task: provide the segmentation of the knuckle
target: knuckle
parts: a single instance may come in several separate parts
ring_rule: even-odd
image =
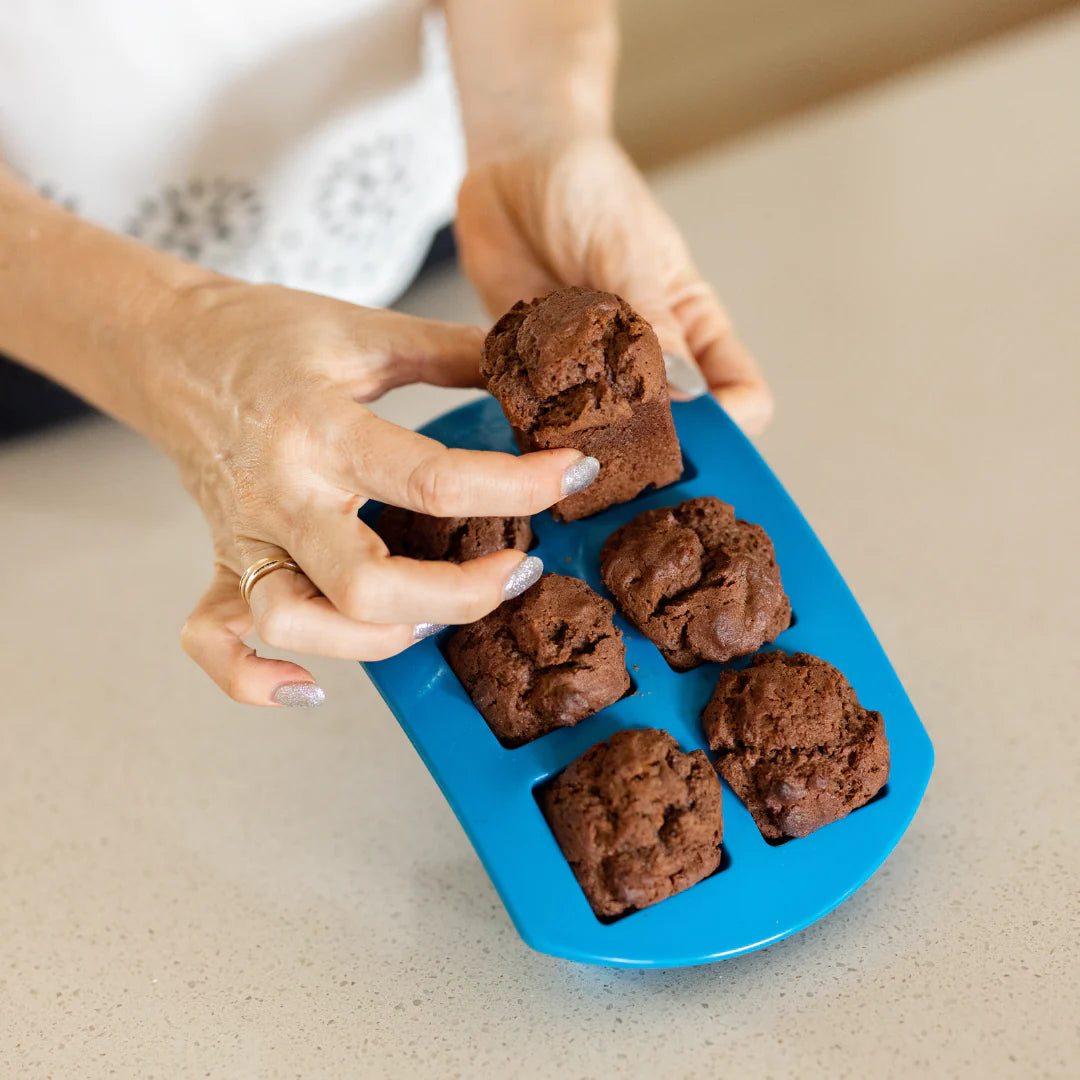
[[[370,612],[375,596],[375,592],[369,576],[361,573],[354,573],[349,576],[338,591],[339,599],[338,607],[341,612],[350,618],[359,621],[364,621],[366,613]]]
[[[229,674],[223,685],[223,689],[229,698],[240,703],[247,703],[248,699],[245,680],[239,671],[234,668]]]
[[[276,648],[287,648],[293,636],[294,623],[292,611],[285,605],[275,605],[261,612],[255,623],[257,632],[264,643]]]
[[[726,339],[734,335],[734,326],[728,311],[717,302],[713,306],[712,313],[713,325],[712,329],[714,334],[721,339]]]
[[[252,470],[251,485],[257,489],[288,481],[296,475],[299,464],[310,461],[315,457],[317,434],[318,428],[313,426],[307,413],[300,403],[290,399],[281,406],[278,414],[266,422],[262,443],[253,457],[256,464]]]
[[[407,485],[411,502],[419,508],[421,512],[438,517],[455,516],[456,509],[460,504],[464,487],[461,472],[453,467],[448,451],[444,448],[415,467],[410,474]]]
[[[359,403],[374,401],[387,389],[387,380],[384,371],[367,370],[352,383],[350,392],[353,400]]]
[[[756,418],[757,429],[756,433],[762,432],[772,421],[775,415],[775,399],[771,393],[767,390],[763,392],[759,405],[758,414]]]
[[[356,659],[366,661],[377,661],[389,658],[403,651],[407,645],[390,639],[385,639],[380,641],[373,641],[362,650],[362,655]]]
[[[473,588],[468,588],[462,591],[460,599],[464,622],[474,622],[491,612],[495,606],[490,597],[480,590]]]
[[[536,513],[548,508],[558,498],[561,487],[563,470],[560,468],[550,469],[543,474],[531,475],[525,484],[525,495],[530,507],[530,513]]]
[[[179,637],[181,648],[190,657],[194,657],[200,635],[200,619],[193,613],[184,623],[180,630]]]

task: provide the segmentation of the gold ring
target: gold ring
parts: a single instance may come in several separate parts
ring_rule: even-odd
[[[296,562],[290,558],[262,558],[249,566],[242,574],[239,584],[239,591],[244,602],[250,604],[250,598],[253,587],[260,579],[277,570],[285,569],[298,573],[303,572]]]

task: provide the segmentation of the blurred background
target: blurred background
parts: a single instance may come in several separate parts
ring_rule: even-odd
[[[855,0],[669,0],[621,0],[624,49],[617,103],[617,125],[622,138],[637,160],[648,168],[798,111],[1018,27],[1040,17],[1075,6],[1072,0]]]

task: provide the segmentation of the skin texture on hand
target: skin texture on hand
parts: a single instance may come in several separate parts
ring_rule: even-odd
[[[212,584],[183,629],[184,647],[237,700],[260,704],[316,704],[322,697],[306,670],[290,662],[259,657],[243,640],[254,628],[269,645],[356,659],[376,659],[409,647],[421,625],[474,621],[539,576],[538,560],[505,550],[458,566],[394,558],[355,514],[365,499],[376,499],[437,516],[524,515],[546,508],[570,491],[575,478],[595,474],[576,450],[544,451],[519,457],[452,450],[381,420],[363,405],[403,382],[472,386],[477,382],[481,330],[372,310],[292,290],[235,282],[102,230],[58,209],[0,168],[0,349],[63,384],[150,438],[171,454],[211,526],[216,563]],[[619,293],[654,324],[664,349],[696,360],[717,396],[747,430],[760,429],[772,408],[767,388],[712,292],[697,275],[677,232],[609,133],[616,36],[614,0],[444,0],[469,144],[470,170],[460,194],[458,232],[464,263],[492,313],[562,285],[579,284]],[[257,581],[248,607],[238,595],[239,574],[258,559],[293,557],[304,573],[278,569]]]
[[[772,396],[753,358],[738,339],[718,298],[694,267],[682,237],[612,135],[611,114],[618,39],[617,3],[607,0],[444,0],[467,140],[469,170],[459,195],[456,229],[464,268],[494,318],[520,299],[529,300],[563,286],[576,285],[617,293],[653,324],[665,353],[684,361],[669,364],[669,380],[676,398],[680,386],[700,393],[702,379],[737,422],[750,434],[763,430],[772,414]]]
[[[458,623],[477,619],[540,576],[539,559],[504,550],[460,565],[390,557],[383,543],[356,515],[368,498],[439,516],[526,515],[545,509],[592,475],[581,452],[566,449],[520,456],[453,450],[382,420],[364,405],[392,387],[419,380],[440,385],[477,385],[482,330],[372,310],[308,293],[227,279],[126,240],[54,207],[0,169],[0,349],[61,382],[152,439],[172,457],[210,525],[214,548],[214,579],[181,634],[185,648],[221,687],[240,702],[296,706],[317,704],[322,697],[309,672],[292,662],[260,657],[243,641],[254,629],[269,646],[352,659],[377,659],[405,649],[416,640],[415,624]],[[304,571],[276,570],[254,584],[250,609],[238,592],[240,573],[259,559],[291,556]]]
[[[381,419],[364,405],[395,386],[415,381],[456,386],[477,384],[481,329],[419,319],[388,311],[367,309],[295,290],[219,280],[189,291],[179,309],[188,333],[169,366],[165,444],[179,464],[182,478],[206,515],[214,537],[215,571],[213,583],[184,628],[183,646],[233,698],[253,703],[297,704],[295,691],[281,689],[311,678],[294,664],[257,657],[242,640],[253,627],[269,646],[342,658],[375,660],[397,653],[417,640],[416,624],[455,624],[475,621],[538,578],[540,561],[517,551],[502,551],[458,565],[391,557],[383,541],[356,516],[360,506],[370,498],[438,517],[537,513],[559,500],[584,459],[579,451],[561,450],[519,456],[452,449]],[[238,593],[239,575],[259,558],[294,558],[304,573],[279,570],[258,580],[247,608]]]
[[[500,314],[519,299],[530,299],[571,283],[619,294],[654,326],[664,351],[692,359],[700,368],[711,391],[742,428],[752,435],[763,430],[772,416],[772,397],[755,361],[737,337],[720,302],[694,268],[682,236],[649,191],[646,182],[613,139],[603,135],[574,138],[516,156],[499,157],[476,164],[469,171],[459,193],[456,229],[463,266],[491,313]]]

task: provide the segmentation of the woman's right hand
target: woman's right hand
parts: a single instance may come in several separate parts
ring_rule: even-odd
[[[309,293],[215,278],[183,291],[162,318],[164,355],[149,389],[155,438],[171,453],[210,525],[216,557],[211,584],[183,628],[183,647],[225,692],[238,701],[259,705],[318,704],[323,695],[307,671],[291,662],[260,657],[243,642],[253,629],[273,648],[369,661],[398,653],[431,630],[430,624],[458,624],[476,620],[539,577],[540,561],[510,549],[458,565],[391,557],[377,535],[357,518],[358,508],[370,498],[435,516],[528,515],[542,510],[591,481],[596,471],[571,448],[517,455],[452,449],[381,419],[364,405],[392,387],[412,382],[459,386],[478,385],[482,330],[355,306]],[[249,609],[237,589],[243,569],[264,557],[292,557],[304,572],[271,572],[255,584]]]

